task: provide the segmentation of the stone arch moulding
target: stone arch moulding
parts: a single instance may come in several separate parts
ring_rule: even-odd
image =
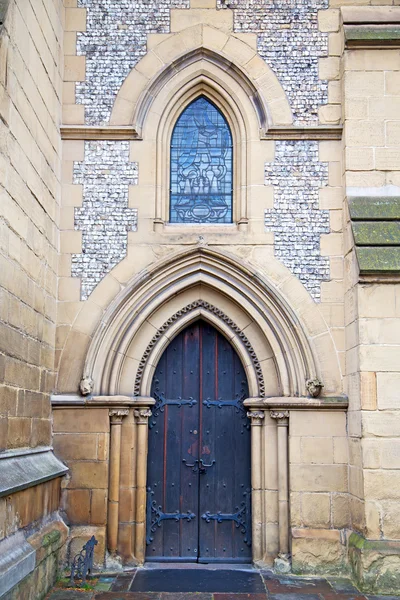
[[[259,131],[264,131],[271,126],[292,124],[293,118],[289,103],[281,84],[272,70],[258,54],[255,48],[233,34],[224,33],[208,25],[195,25],[165,38],[160,36],[160,42],[153,45],[147,53],[130,72],[117,94],[110,119],[110,124],[117,126],[133,125],[140,136],[143,131],[144,125],[153,103],[160,91],[169,86],[170,81],[195,64],[202,61],[214,66],[241,89],[250,101],[259,124]]]
[[[270,283],[252,266],[227,253],[217,252],[207,247],[198,246],[172,255],[138,275],[115,299],[109,307],[92,339],[86,358],[84,373],[95,381],[94,395],[132,395],[139,390],[137,384],[141,377],[140,394],[148,394],[153,369],[163,349],[185,324],[201,316],[209,320],[228,338],[237,350],[246,368],[252,397],[261,394],[263,390],[261,374],[264,378],[267,389],[272,366],[276,375],[278,390],[274,389],[272,396],[306,396],[306,379],[320,375],[316,353],[299,319],[276,287]],[[158,336],[158,332],[169,321],[172,325]],[[198,302],[189,310],[186,306]],[[181,312],[183,316],[179,319],[175,315]],[[239,335],[238,330],[243,330],[244,337]]]
[[[166,338],[167,343],[159,344],[160,341],[166,333],[176,325],[179,325],[180,331],[187,326],[188,317],[193,320],[200,316],[215,315],[218,328],[222,329],[221,322],[225,324],[231,331],[237,335],[241,343],[240,348],[238,353],[241,358],[245,365],[250,363],[252,364],[256,381],[251,380],[249,384],[260,398],[265,396],[265,386],[263,372],[255,351],[247,337],[238,325],[221,310],[215,306],[201,299],[190,303],[172,315],[157,331],[148,345],[142,357],[137,370],[134,388],[134,395],[137,396],[143,395],[148,396],[150,391],[151,377],[159,358],[171,340]],[[155,360],[150,360],[153,354],[157,355]],[[243,360],[245,354],[248,354],[248,360]],[[238,350],[238,344],[233,344],[236,350]],[[147,368],[148,376],[145,378]],[[144,380],[145,386],[142,385]]]

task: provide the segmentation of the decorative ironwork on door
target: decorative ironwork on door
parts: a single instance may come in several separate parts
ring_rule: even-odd
[[[233,147],[231,131],[225,118],[216,106],[202,95],[192,102],[183,112],[176,123],[172,136],[170,162],[170,223],[232,223],[233,169]]]
[[[161,358],[154,375],[152,393],[156,401],[149,427],[149,442],[147,504],[147,560],[160,561],[238,562],[251,562],[251,496],[250,473],[250,432],[243,401],[248,396],[247,381],[243,367],[231,344],[210,325],[201,320],[186,329],[173,340]]]

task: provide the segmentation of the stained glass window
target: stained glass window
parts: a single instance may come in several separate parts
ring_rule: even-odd
[[[171,141],[170,202],[170,223],[232,223],[233,156],[232,137],[228,123],[217,107],[202,95],[192,102],[181,114],[174,128]]]

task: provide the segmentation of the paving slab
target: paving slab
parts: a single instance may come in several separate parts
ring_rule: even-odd
[[[232,594],[230,593],[226,594],[222,593],[220,594],[218,593],[213,595],[213,600],[267,600],[267,594],[240,594],[242,593],[236,594]]]
[[[352,583],[349,579],[339,578],[328,578],[328,582],[337,593],[356,594],[361,594],[357,589]]]
[[[341,592],[337,592],[333,591],[329,593],[323,595],[324,600],[338,600],[339,597],[342,600],[367,600],[367,596],[361,593],[363,592],[356,591],[355,593]]]
[[[52,592],[46,598],[46,600],[92,600],[93,596],[93,592],[89,592],[77,590],[56,590]]]
[[[132,572],[121,574],[116,577],[113,582],[110,591],[117,592],[129,591],[130,586],[137,571],[132,571]]]
[[[161,600],[161,592],[107,592],[105,593],[99,593],[94,596],[93,600]]]
[[[278,578],[274,579],[264,579],[267,590],[269,594],[293,594],[302,595],[306,594],[309,595],[328,594],[333,592],[332,588],[326,580],[304,580],[288,578]]]
[[[174,593],[161,593],[161,600],[213,600],[213,595],[208,593],[178,593],[172,592]]]

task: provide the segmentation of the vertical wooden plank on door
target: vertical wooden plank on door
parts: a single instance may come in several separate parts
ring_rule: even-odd
[[[163,482],[164,464],[163,455],[164,425],[164,416],[159,411],[156,404],[153,410],[153,414],[149,421],[147,488],[147,529],[146,533],[147,543],[147,560],[156,559],[163,556],[163,538],[161,530],[157,526],[154,532],[150,531],[151,520],[155,515],[153,511],[150,512],[149,503],[153,502],[159,505],[163,500]],[[152,390],[152,395],[157,399],[165,394],[166,390],[166,368],[167,356],[165,352],[158,363],[153,379]]]
[[[233,496],[236,484],[235,470],[233,429],[234,425],[234,408],[226,403],[233,399],[234,383],[233,375],[232,348],[229,342],[222,335],[217,334],[218,359],[216,365],[215,400],[221,400],[221,407],[215,408],[216,420],[216,454],[218,458],[217,483],[213,513],[234,514]],[[216,551],[216,558],[221,557],[227,561],[233,558],[232,548],[234,533],[232,529],[232,521],[225,520],[218,524],[217,532],[218,532]]]
[[[180,420],[182,407],[175,404],[166,404],[164,415],[166,425],[165,430],[163,462],[164,460],[163,497],[163,512],[170,514],[180,511],[180,478],[181,430]],[[167,372],[166,377],[167,383],[165,397],[169,400],[176,400],[182,395],[184,345],[182,336],[177,336],[171,343],[167,350]],[[180,523],[176,520],[168,519],[162,523],[164,558],[180,557]]]
[[[248,397],[248,386],[247,381],[243,367],[237,354],[234,352],[233,362],[234,384],[234,396],[238,401],[239,408],[236,412],[236,417],[234,421],[234,437],[235,441],[234,450],[234,459],[237,484],[233,490],[234,506],[241,509],[244,502],[246,507],[246,511],[244,515],[244,526],[246,530],[244,534],[241,527],[235,529],[234,536],[234,545],[235,543],[234,555],[245,562],[251,562],[252,555],[251,546],[251,474],[250,467],[251,445],[251,437],[250,422],[247,416],[247,411],[243,405],[243,400]]]
[[[181,417],[181,434],[180,463],[177,467],[177,471],[180,475],[180,510],[182,514],[190,512],[196,515],[191,521],[180,520],[180,537],[181,549],[180,556],[197,560],[198,554],[199,491],[199,480],[198,469],[200,429],[199,424],[199,413],[200,409],[199,402],[199,322],[185,330],[183,340],[182,373],[182,399],[192,399],[197,403],[192,406],[185,405],[180,409]]]
[[[199,559],[206,562],[215,558],[217,522],[206,523],[202,516],[207,511],[214,505],[214,497],[217,485],[217,471],[212,461],[215,460],[215,409],[211,406],[203,403],[215,399],[215,363],[217,338],[215,329],[205,323],[202,323],[200,348],[201,356],[200,381],[200,414],[202,429],[201,451],[200,453],[203,464],[213,466],[202,466],[202,471],[199,476],[200,495],[199,512],[200,516],[199,525]]]

